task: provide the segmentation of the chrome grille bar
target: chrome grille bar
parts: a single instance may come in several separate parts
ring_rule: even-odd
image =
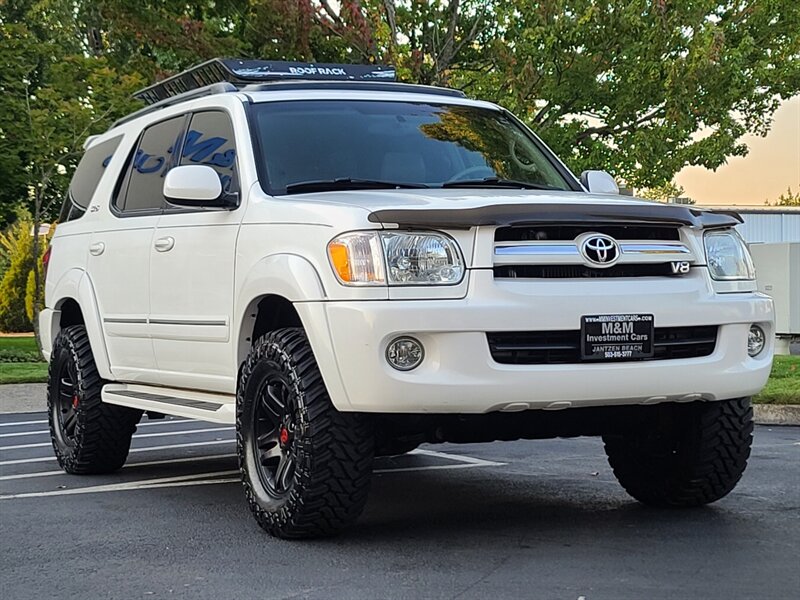
[[[585,264],[575,242],[548,242],[533,241],[529,242],[499,242],[494,245],[494,266],[519,265],[562,265]],[[626,241],[619,243],[621,253],[617,264],[654,264],[678,261],[696,262],[695,256],[685,244],[678,242]]]

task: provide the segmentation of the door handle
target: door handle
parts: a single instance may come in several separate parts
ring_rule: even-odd
[[[90,245],[89,250],[90,254],[94,256],[100,256],[104,251],[106,245],[102,242],[97,242]]]
[[[159,252],[165,252],[169,251],[174,247],[175,241],[173,237],[169,236],[167,237],[161,238],[155,241],[154,245],[155,249]]]

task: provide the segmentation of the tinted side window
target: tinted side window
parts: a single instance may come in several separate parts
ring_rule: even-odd
[[[207,165],[215,169],[219,175],[224,190],[229,192],[236,191],[236,179],[235,175],[236,155],[233,128],[227,113],[217,111],[196,112],[192,118],[185,138],[180,165]]]
[[[59,222],[65,222],[79,218],[84,214],[113,154],[119,145],[123,136],[118,136],[94,145],[88,149],[81,159],[71,181],[59,218]]]
[[[128,171],[126,192],[119,197],[115,203],[116,207],[124,212],[148,211],[161,208],[165,202],[163,195],[163,179],[169,169],[174,165],[176,148],[180,146],[185,116],[182,115],[153,125],[145,129],[138,146],[131,160]]]

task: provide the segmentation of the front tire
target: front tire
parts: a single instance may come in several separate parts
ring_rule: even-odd
[[[632,497],[647,505],[666,507],[690,507],[704,505],[720,499],[733,490],[745,470],[752,443],[753,415],[749,397],[730,400],[665,406],[656,417],[640,426],[637,430],[620,435],[608,435],[603,437],[609,462],[619,482]]]
[[[338,412],[332,405],[306,336],[301,328],[286,328],[273,331],[256,341],[241,369],[237,389],[237,452],[246,497],[250,508],[260,526],[272,535],[283,538],[309,538],[336,534],[356,520],[366,503],[371,477],[374,443],[372,428],[366,418],[360,414]]]
[[[143,411],[104,403],[101,399],[101,392],[104,381],[100,378],[93,357],[85,327],[81,324],[64,328],[55,339],[49,367],[47,397],[48,418],[52,444],[60,467],[69,474],[92,474],[109,473],[120,469],[127,459],[133,434]]]

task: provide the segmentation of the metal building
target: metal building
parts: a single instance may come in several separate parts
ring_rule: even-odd
[[[754,208],[730,207],[739,213],[744,220],[743,224],[737,227],[740,233],[748,243],[767,243],[800,242],[800,208],[779,207],[771,208]]]

